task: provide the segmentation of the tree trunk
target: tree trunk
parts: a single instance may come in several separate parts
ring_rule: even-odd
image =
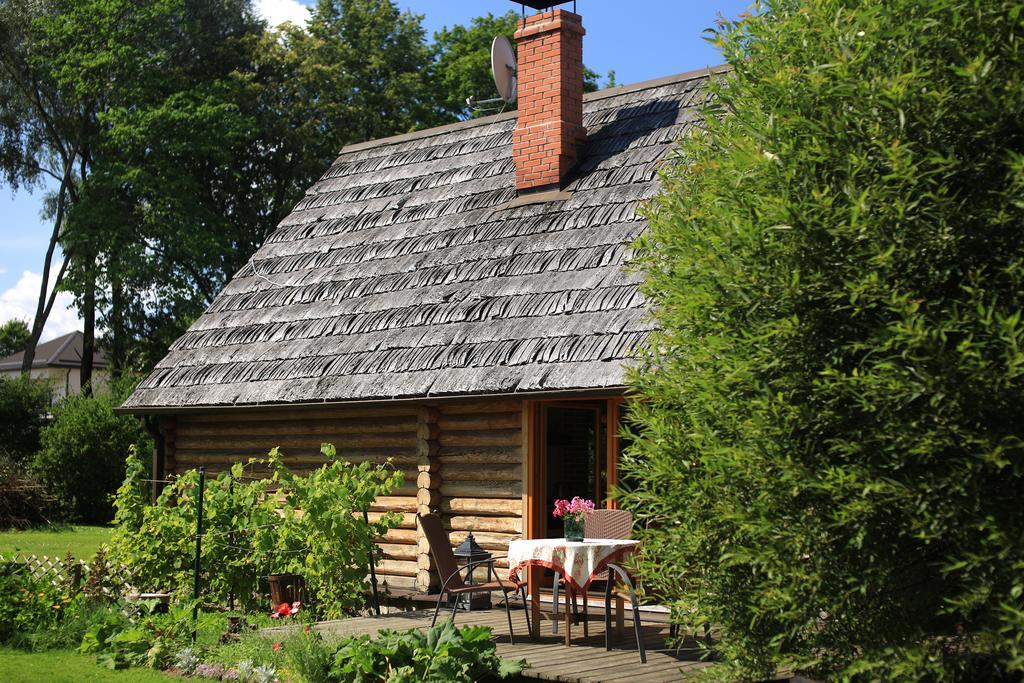
[[[90,255],[85,265],[86,269],[85,287],[82,300],[83,334],[83,349],[80,372],[81,391],[84,396],[92,396],[93,363],[95,348],[96,281],[95,258]]]
[[[110,335],[110,353],[106,363],[112,379],[116,379],[120,377],[127,363],[127,337],[124,320],[124,308],[125,296],[123,280],[119,271],[120,265],[119,260],[113,252],[109,258],[109,267],[110,290],[111,294],[108,331]]]
[[[68,192],[72,181],[71,176],[75,154],[71,154],[65,165],[63,177],[59,189],[53,227],[44,263],[37,309],[32,324],[31,332],[27,341],[21,369],[22,375],[29,376],[35,356],[35,352],[54,302],[58,287],[66,271],[69,257],[66,253],[60,269],[53,281],[53,288],[49,287],[50,270],[53,256],[59,239],[64,217]]]

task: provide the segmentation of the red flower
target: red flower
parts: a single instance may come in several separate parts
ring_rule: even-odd
[[[282,616],[289,616],[291,613],[291,608],[288,604],[283,602],[276,608],[276,613]]]
[[[273,643],[272,648],[274,652],[279,652],[281,648],[281,643],[277,642]]]

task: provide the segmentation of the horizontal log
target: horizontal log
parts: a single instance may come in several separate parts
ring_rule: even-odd
[[[413,449],[405,448],[384,448],[376,449],[341,450],[337,452],[339,459],[354,462],[384,462],[391,459],[414,464],[418,461]],[[265,452],[252,451],[246,452],[226,446],[222,448],[213,448],[189,450],[178,450],[177,458],[205,457],[230,459],[232,461],[265,460],[270,449]],[[295,450],[281,451],[280,455],[286,464],[296,458],[314,458],[327,461],[318,448],[295,452]]]
[[[415,527],[415,518],[413,518],[413,526],[404,528],[396,528],[388,530],[381,540],[389,543],[416,544],[420,536],[419,532]]]
[[[453,464],[522,464],[522,450],[520,446],[478,446],[476,447],[460,447],[456,448],[450,447],[442,449],[438,459],[442,465]]]
[[[251,458],[247,456],[233,455],[213,455],[185,452],[176,459],[176,463],[186,465],[186,469],[203,465],[223,465],[222,469],[230,469],[231,465],[238,463],[248,463]],[[283,463],[292,470],[304,469],[308,472],[332,461],[322,456],[310,455],[308,456],[291,456],[284,458]],[[405,457],[391,461],[392,467],[407,469],[411,472],[415,472],[416,462],[414,458]],[[340,459],[350,462],[377,462],[384,465],[388,460],[381,458],[369,458],[358,460],[344,457]]]
[[[522,498],[473,498],[457,497],[442,499],[440,510],[445,513],[456,514],[493,515],[514,516],[522,516]]]
[[[409,529],[411,530],[416,528],[416,522],[415,515],[404,513],[402,513],[402,519],[396,527],[400,529]],[[387,513],[370,511],[368,514],[368,518],[370,522],[377,522]]]
[[[416,561],[399,560],[382,560],[377,562],[376,569],[378,575],[384,575],[407,576],[415,577],[418,571],[418,567]]]
[[[279,435],[271,435],[263,437],[252,437],[244,436],[234,437],[200,436],[194,437],[178,436],[175,441],[177,450],[199,450],[209,448],[231,448],[237,451],[268,451],[272,448],[277,447],[283,450],[292,449],[312,449],[319,451],[323,443],[332,443],[340,451],[359,448],[394,448],[415,449],[417,444],[415,435],[410,432],[386,432],[388,433],[349,435],[325,435],[318,437],[310,437]]]
[[[521,410],[523,401],[516,399],[499,400],[473,399],[467,401],[447,402],[438,405],[442,417],[451,414],[463,414],[497,412],[513,412]]]
[[[410,496],[380,496],[374,500],[370,507],[371,511],[381,512],[394,511],[406,513],[415,513],[417,508],[417,498]]]
[[[522,480],[510,481],[442,481],[441,490],[442,496],[451,497],[492,498],[512,498],[522,496]]]
[[[482,531],[473,531],[474,538],[478,544],[488,550],[506,552],[509,543],[513,540],[521,538],[521,534],[509,533],[502,533]],[[453,530],[449,532],[449,541],[455,546],[461,544],[465,539],[469,532],[464,530]]]
[[[351,406],[338,406],[336,407],[306,408],[287,408],[268,410],[248,410],[212,411],[208,413],[193,414],[179,416],[177,426],[180,430],[182,425],[188,423],[233,421],[262,422],[273,420],[351,419],[402,416],[416,416],[416,408],[412,406],[357,407]]]
[[[389,589],[408,590],[417,590],[416,577],[411,577],[395,575],[378,576],[379,591],[382,593]]]
[[[460,446],[522,446],[522,433],[520,429],[490,429],[488,430],[453,431],[442,432],[439,440],[442,450],[447,447]]]
[[[521,464],[505,465],[493,464],[486,466],[467,464],[451,465],[443,466],[442,474],[444,481],[521,481],[523,473]]]
[[[215,437],[280,436],[300,436],[327,435],[344,436],[382,433],[401,432],[415,434],[418,425],[413,415],[367,419],[363,418],[306,420],[271,420],[256,422],[234,422],[228,421],[213,423],[201,422],[182,425],[176,432],[177,437],[190,437],[211,436]]]
[[[464,414],[449,414],[442,416],[437,425],[443,431],[510,429],[521,430],[522,418],[520,412],[511,412]]]
[[[419,555],[418,546],[409,544],[379,544],[385,560],[397,560],[416,561]]]
[[[493,517],[462,515],[454,515],[449,517],[447,521],[450,529],[470,531],[475,534],[477,530],[484,531],[507,533],[522,533],[522,519],[518,517]]]

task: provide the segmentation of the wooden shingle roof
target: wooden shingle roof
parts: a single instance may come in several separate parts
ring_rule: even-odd
[[[639,275],[625,271],[631,241],[645,228],[639,204],[657,193],[657,171],[673,145],[697,119],[696,110],[706,102],[707,70],[592,94],[584,100],[584,123],[589,133],[582,158],[559,199],[516,205],[511,144],[515,112],[347,147],[317,183],[124,404],[132,412],[179,407],[346,401],[622,387],[623,365],[650,331],[638,287]]]

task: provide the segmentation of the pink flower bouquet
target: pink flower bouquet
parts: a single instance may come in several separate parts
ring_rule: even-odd
[[[595,505],[593,501],[576,496],[571,501],[563,499],[557,499],[554,504],[553,516],[581,522],[585,519],[586,513],[595,509]]]
[[[595,508],[593,501],[576,496],[570,501],[563,499],[556,500],[554,505],[553,516],[563,518],[564,522],[564,533],[567,541],[584,541],[584,523],[586,514]]]

